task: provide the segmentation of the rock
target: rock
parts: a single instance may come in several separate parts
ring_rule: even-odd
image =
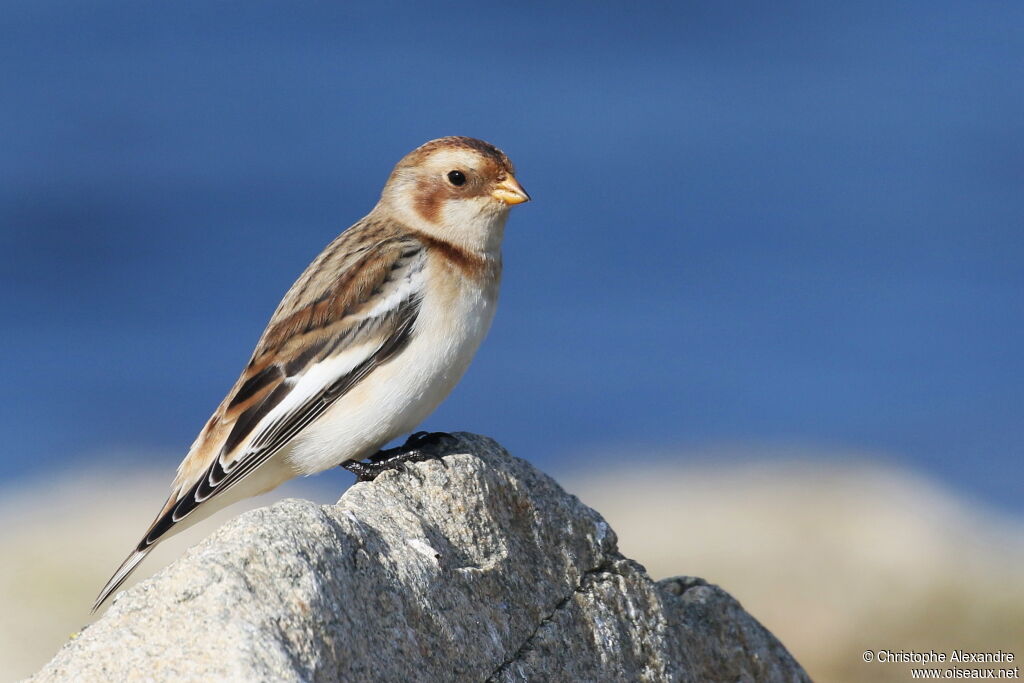
[[[699,579],[677,578],[655,583],[638,564],[618,554],[616,536],[600,516],[539,471],[483,437],[461,433],[446,457],[383,473],[375,482],[354,484],[333,507],[292,499],[238,516],[159,574],[118,595],[105,615],[72,639],[32,681],[158,680],[391,681],[488,680],[805,681],[809,678],[782,645],[724,591]]]

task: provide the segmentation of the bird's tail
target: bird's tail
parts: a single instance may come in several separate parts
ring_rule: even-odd
[[[154,546],[140,544],[122,563],[100,592],[90,611],[94,614],[98,608],[103,604],[110,595],[120,587],[138,565],[148,554]]]

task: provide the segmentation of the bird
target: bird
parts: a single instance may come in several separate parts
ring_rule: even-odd
[[[420,458],[447,434],[417,432],[402,446],[384,451],[381,446],[413,430],[445,399],[463,375],[489,329],[495,313],[502,270],[501,246],[510,207],[530,200],[506,154],[485,140],[453,135],[432,140],[411,151],[396,164],[372,210],[328,244],[291,286],[273,313],[241,375],[199,433],[178,468],[168,498],[141,539],[100,592],[92,608],[93,613],[117,590],[156,544],[232,503],[270,490],[295,476],[310,475],[341,465],[365,481],[408,458]]]

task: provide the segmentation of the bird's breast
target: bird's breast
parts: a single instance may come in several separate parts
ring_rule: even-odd
[[[334,466],[348,459],[361,459],[373,453],[390,440],[414,430],[448,395],[464,374],[491,324],[496,308],[500,273],[496,270],[490,278],[470,278],[449,262],[438,259],[427,263],[425,283],[413,333],[407,346],[389,361],[381,365],[334,403],[325,413],[298,436],[288,458],[293,468],[302,474],[311,474]]]

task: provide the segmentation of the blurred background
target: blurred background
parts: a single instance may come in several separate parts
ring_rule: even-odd
[[[158,508],[177,462],[239,372],[282,293],[328,240],[370,210],[392,165],[413,146],[454,133],[488,139],[508,152],[534,202],[514,210],[506,236],[502,302],[493,329],[466,378],[424,428],[486,433],[549,472],[610,519],[623,547],[657,576],[696,573],[734,593],[820,680],[905,680],[908,666],[862,664],[865,648],[1024,649],[1024,353],[1024,85],[1024,5],[1018,2],[713,3],[497,4],[179,2],[5,0],[0,21],[0,304],[3,308],[0,485],[0,589],[9,608],[0,618],[0,670],[14,678],[33,672],[83,623],[94,594]],[[339,471],[281,492],[332,501],[352,478]],[[142,568],[143,577],[182,551],[180,543]]]

